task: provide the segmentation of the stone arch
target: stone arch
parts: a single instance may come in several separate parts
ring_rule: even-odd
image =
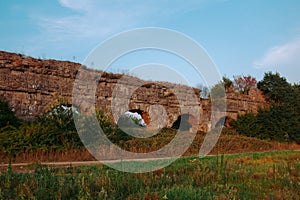
[[[229,128],[233,127],[231,125],[231,123],[234,119],[228,116],[226,116],[224,126]]]
[[[223,126],[226,127],[231,127],[230,123],[232,123],[230,122],[234,120],[230,117],[228,116],[224,116],[220,118],[216,124],[215,127]]]
[[[186,113],[185,114],[179,115],[174,123],[173,122],[172,128],[174,129],[178,129],[182,131],[190,131],[191,128],[195,125],[195,121],[196,121],[194,116],[190,114]]]
[[[216,123],[214,127],[219,127],[224,126],[226,118],[226,116],[224,116],[220,118],[219,119]]]

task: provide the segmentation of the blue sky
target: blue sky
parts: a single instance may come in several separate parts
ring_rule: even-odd
[[[181,0],[148,0],[142,1],[122,0],[59,0],[55,1],[21,0],[1,0],[0,5],[0,49],[24,54],[30,56],[51,59],[69,60],[82,63],[91,50],[106,39],[120,32],[135,28],[150,27],[161,27],[176,30],[192,38],[204,47],[218,67],[222,75],[232,78],[233,75],[251,75],[261,80],[265,71],[277,71],[291,82],[299,82],[300,72],[300,0],[194,0],[185,1]],[[149,52],[130,56],[126,59],[122,58],[115,62],[113,67],[115,71],[123,71],[127,69],[146,62],[159,62],[157,52]],[[174,65],[175,70],[189,72],[183,62],[165,55],[163,64]],[[192,76],[189,80],[193,86],[202,81]],[[171,62],[165,61],[170,58]]]

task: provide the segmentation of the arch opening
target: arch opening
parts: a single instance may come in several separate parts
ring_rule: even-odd
[[[181,114],[183,115],[179,115],[175,122],[173,124],[171,128],[180,130],[181,131],[191,131],[189,130],[193,127],[193,123],[195,118],[190,114]]]
[[[139,109],[131,109],[122,114],[118,120],[117,124],[118,124],[119,127],[146,127],[150,122],[150,117],[148,113],[143,111]]]
[[[128,111],[134,113],[139,113],[137,114],[141,115],[142,118],[146,124],[147,125],[149,125],[151,121],[149,113],[139,109],[132,109]]]
[[[221,126],[229,128],[231,127],[231,122],[234,120],[230,117],[228,116],[224,116],[220,118],[216,124],[215,127],[219,127]]]

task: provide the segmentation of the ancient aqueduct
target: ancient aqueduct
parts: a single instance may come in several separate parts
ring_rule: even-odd
[[[72,104],[72,94],[74,82],[81,65],[77,63],[67,61],[45,60],[37,59],[17,54],[0,51],[0,98],[7,100],[11,107],[18,117],[29,120],[49,110],[51,106],[60,98],[65,100],[68,104]],[[166,126],[171,127],[175,121],[187,113],[181,113],[178,101],[172,90],[176,88],[176,93],[186,97],[185,105],[196,108],[200,110],[200,122],[197,126],[198,130],[206,131],[209,125],[209,120],[211,112],[210,100],[201,99],[199,94],[200,90],[195,88],[191,88],[187,86],[168,83],[156,82],[147,82],[134,77],[129,77],[131,81],[126,84],[137,84],[141,86],[132,94],[127,110],[136,111],[142,115],[146,123],[156,120],[148,116],[151,111],[151,106],[156,105],[163,106],[167,112]],[[227,105],[226,116],[232,119],[236,119],[238,115],[247,112],[257,112],[260,107],[264,107],[266,103],[264,98],[260,91],[256,89],[251,89],[249,95],[243,95],[232,92],[226,92],[226,97]],[[95,102],[96,108],[100,108],[108,112],[112,112],[110,108],[114,88],[123,75],[119,74],[102,73],[101,78],[98,82],[95,98]],[[196,94],[198,99],[197,103],[193,103],[189,102],[189,97]]]

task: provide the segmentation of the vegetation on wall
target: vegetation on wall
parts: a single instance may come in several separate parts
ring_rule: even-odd
[[[251,88],[255,88],[257,82],[255,78],[249,75],[247,76],[238,76],[234,77],[234,85],[235,91],[236,91],[243,94],[249,94],[249,92]]]

